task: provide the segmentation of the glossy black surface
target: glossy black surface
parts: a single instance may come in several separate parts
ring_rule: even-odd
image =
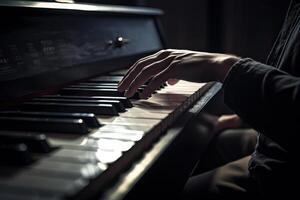
[[[129,67],[123,63],[131,63],[139,57],[156,51],[163,48],[163,41],[157,23],[157,17],[161,14],[158,10],[108,6],[101,6],[77,4],[49,3],[22,1],[0,1],[0,24],[1,28],[0,35],[0,102],[22,97],[47,90],[54,90],[66,84],[95,76],[102,73],[115,70],[120,68]],[[123,43],[119,46],[119,38],[122,38]]]

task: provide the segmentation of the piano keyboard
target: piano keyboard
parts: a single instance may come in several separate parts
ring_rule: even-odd
[[[166,159],[168,153],[186,146],[192,147],[195,140],[189,134],[188,141],[182,141],[184,128],[202,109],[221,87],[214,84],[199,84],[182,81],[173,86],[163,85],[153,93],[151,98],[144,100],[139,98],[139,93],[143,91],[147,84],[141,86],[133,97],[129,99],[117,90],[118,84],[124,75],[124,71],[120,70],[141,58],[166,48],[160,24],[160,18],[163,12],[157,9],[90,4],[0,0],[0,21],[1,27],[0,36],[0,200],[35,200],[90,199],[119,200],[136,192],[130,193],[139,187],[141,182],[152,184],[147,181],[147,175],[159,168],[163,172],[170,170],[160,166],[161,162],[176,161],[181,162],[183,157],[188,158],[184,169],[175,170],[174,174],[191,171],[194,163],[189,152],[183,152],[177,157]],[[152,185],[151,192],[155,190],[160,185]],[[121,184],[126,176],[125,187]],[[59,91],[53,92],[53,90],[63,86]],[[169,185],[177,185],[171,180]],[[180,139],[180,148],[176,145]],[[7,23],[10,18],[14,23]],[[166,176],[159,176],[160,181]]]
[[[120,172],[120,165],[125,170],[157,141],[164,131],[206,91],[208,84],[203,84],[181,81],[173,86],[164,85],[153,94],[151,98],[144,100],[138,98],[138,92],[132,99],[128,99],[121,93],[117,91],[117,86],[124,72],[114,72],[113,75],[100,76],[87,81],[71,85],[60,90],[57,94],[43,95],[21,103],[17,109],[0,111],[0,121],[1,125],[0,136],[0,193],[0,199],[35,199],[50,200],[74,197],[90,183],[96,180],[100,180],[99,189],[115,179]]]

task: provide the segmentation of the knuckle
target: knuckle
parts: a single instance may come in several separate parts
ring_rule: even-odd
[[[141,64],[144,60],[145,59],[140,59],[136,61],[135,65],[137,66]]]
[[[165,52],[171,53],[175,50],[169,48],[164,50],[167,51]]]
[[[162,54],[167,52],[167,49],[163,49],[161,50],[157,53]]]
[[[171,60],[171,62],[176,60],[177,56],[175,55],[171,55],[173,54],[169,55],[166,59],[166,61],[170,62]]]
[[[134,68],[134,71],[138,72],[136,71],[143,69],[145,61],[146,60],[140,60],[142,61],[138,61]]]
[[[172,53],[172,50],[170,49],[164,49],[163,51],[162,49],[160,55],[165,56],[166,56]]]
[[[146,66],[148,67],[143,68],[140,73],[141,74],[146,74],[152,71],[150,70],[152,69],[151,66]]]

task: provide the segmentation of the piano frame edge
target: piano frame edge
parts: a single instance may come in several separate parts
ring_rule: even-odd
[[[205,108],[207,104],[211,104],[219,93],[222,87],[222,83],[207,83],[211,84],[203,96],[176,121],[173,126],[169,127],[165,134],[163,134],[158,142],[154,144],[152,148],[147,153],[119,178],[117,182],[104,193],[99,199],[103,200],[140,199],[152,199],[159,196],[163,197],[166,196],[170,197],[172,191],[178,191],[183,185],[196,165],[200,155],[209,143],[212,138],[208,133],[203,133],[202,138],[192,133],[190,135],[184,134],[192,127],[186,128],[194,121],[200,117],[201,113],[206,112]],[[188,156],[189,162],[182,165],[177,165],[178,168],[174,167],[161,169],[161,164],[165,167],[170,165],[170,158],[177,156],[178,151],[182,150],[187,151],[187,153],[194,153],[194,156]],[[202,150],[195,152],[193,147],[200,145]],[[172,177],[178,170],[184,171],[178,175]],[[174,186],[164,187],[169,183],[174,183]],[[195,139],[200,139],[201,144],[197,143]],[[159,175],[168,173],[165,178]],[[174,197],[178,197],[178,194],[175,192]],[[155,178],[159,176],[160,180]],[[152,189],[148,189],[150,185]],[[188,144],[188,151],[186,148]]]
[[[26,0],[28,1],[21,0],[14,2],[9,1],[11,0],[3,0],[0,2],[0,6],[7,7],[7,8],[14,7],[17,5],[19,7],[30,9],[48,9],[60,11],[64,10],[65,11],[76,11],[94,13],[98,12],[105,13],[114,14],[147,15],[163,15],[163,11],[159,9],[146,7],[135,7],[131,6],[113,5],[100,4],[90,3],[83,3],[85,2],[77,3],[79,2],[75,3],[69,4],[71,3],[53,2],[34,1]]]

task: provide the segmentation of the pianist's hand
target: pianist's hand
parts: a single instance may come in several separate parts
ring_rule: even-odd
[[[119,85],[119,91],[125,91],[125,95],[128,97],[132,96],[141,85],[151,78],[151,81],[140,96],[142,98],[146,98],[150,96],[156,88],[157,88],[163,83],[167,81],[170,83],[174,83],[174,79],[179,79],[196,82],[223,81],[228,71],[233,64],[239,60],[237,56],[223,54],[200,52],[185,50],[169,50],[163,50],[139,60],[130,68]]]
[[[222,115],[219,117],[218,118],[215,127],[215,132],[219,132],[226,129],[232,129],[242,127],[243,123],[241,119],[238,115],[234,114],[229,114],[231,115]]]

